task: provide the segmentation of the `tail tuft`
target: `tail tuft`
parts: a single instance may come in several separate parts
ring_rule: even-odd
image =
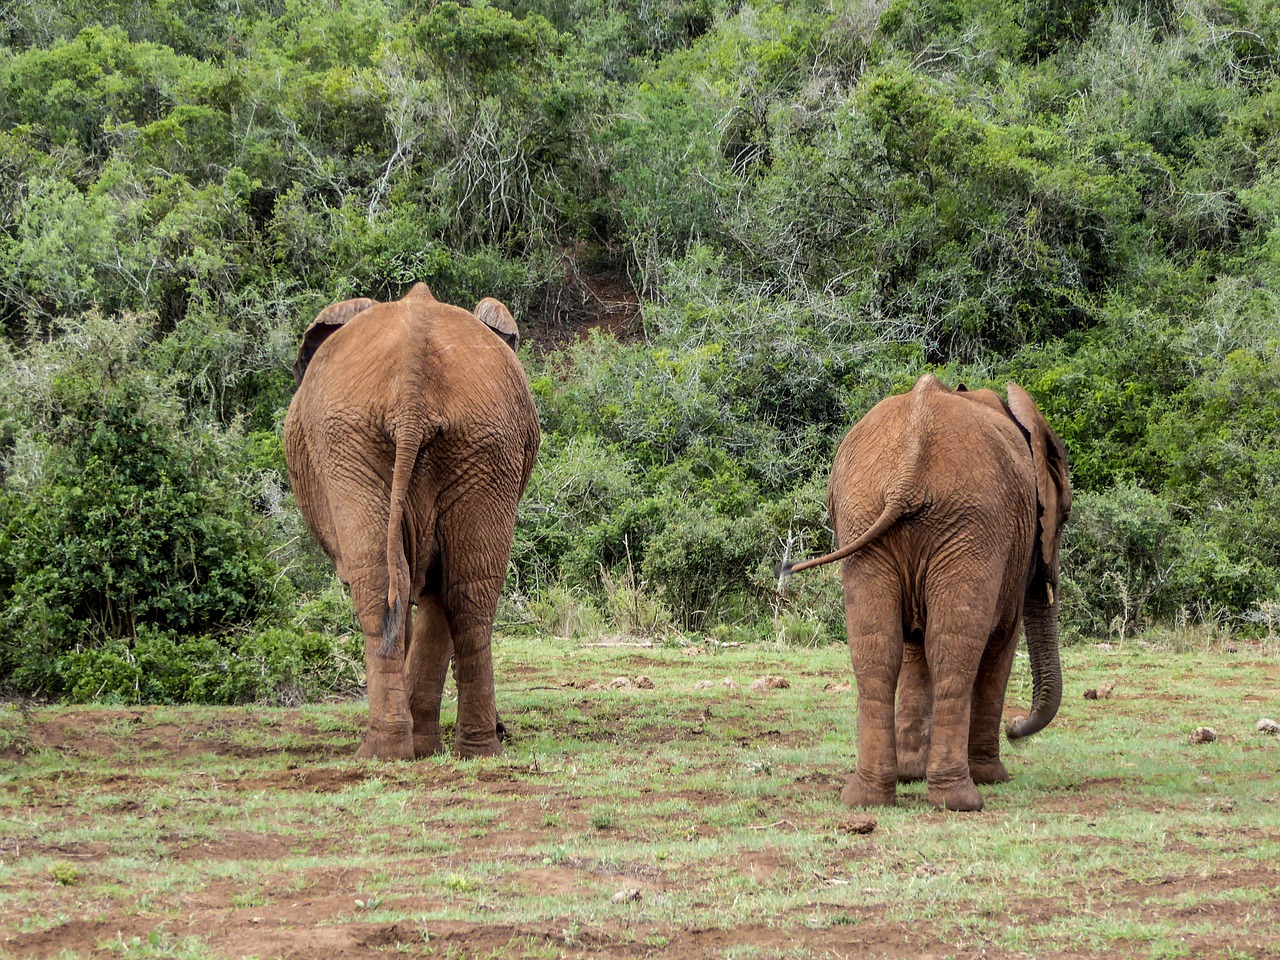
[[[785,561],[779,563],[775,568],[775,575],[777,578],[777,583],[776,592],[780,595],[785,593],[787,583],[792,575],[794,564]]]
[[[378,654],[383,657],[389,657],[403,655],[404,649],[405,601],[400,597],[396,597],[393,603],[389,604],[384,614],[382,633],[382,644]]]

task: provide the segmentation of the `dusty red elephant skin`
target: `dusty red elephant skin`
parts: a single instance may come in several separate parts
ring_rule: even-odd
[[[1000,757],[1000,721],[1020,625],[1025,621],[1033,675],[1034,699],[1030,716],[1009,726],[1011,739],[1035,733],[1053,719],[1061,699],[1056,592],[1061,531],[1072,505],[1065,450],[1027,393],[1010,382],[1007,403],[991,390],[951,390],[927,374],[906,394],[884,399],[850,430],[838,450],[828,487],[828,509],[840,548],[833,554],[783,568],[783,575],[841,560],[848,641],[858,688],[858,763],[842,795],[853,806],[893,805],[898,781],[925,778],[931,803],[952,810],[979,810],[984,803],[975,785],[1010,779]]]
[[[540,439],[537,412],[515,350],[519,339],[511,314],[496,300],[484,299],[473,312],[438,302],[423,283],[397,302],[350,300],[327,307],[305,333],[294,370],[298,386],[285,421],[285,441],[289,475],[302,515],[352,593],[364,638],[369,702],[369,726],[360,756],[409,759],[442,751],[439,714],[443,686],[452,661],[459,697],[455,750],[462,757],[500,754],[491,652],[492,625],[510,554],[517,505],[531,473]]]

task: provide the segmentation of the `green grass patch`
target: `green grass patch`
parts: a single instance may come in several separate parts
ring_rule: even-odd
[[[381,943],[388,952],[430,956],[836,956],[859,951],[1137,956],[1266,955],[1280,945],[1280,924],[1271,908],[1280,893],[1280,741],[1255,730],[1259,716],[1280,714],[1280,665],[1248,646],[1130,642],[1065,649],[1066,692],[1060,716],[1043,734],[1003,749],[1013,782],[983,789],[988,806],[979,814],[946,814],[927,807],[921,784],[900,788],[898,807],[873,811],[874,831],[858,833],[838,793],[855,759],[856,692],[825,688],[851,679],[844,647],[747,646],[708,653],[706,645],[600,649],[562,640],[502,639],[496,646],[500,710],[510,733],[504,756],[480,763],[442,759],[382,764],[353,758],[364,707],[345,702],[299,709],[46,707],[0,710],[7,748],[0,786],[0,957],[27,955],[214,957],[274,953],[238,941],[236,929],[299,939],[324,936],[329,950]],[[1025,706],[1030,692],[1024,663],[1016,667],[1009,703]],[[757,692],[750,682],[766,673],[787,676],[791,687]],[[644,674],[654,688],[606,689],[612,678]],[[1190,744],[1191,729],[1214,727],[1213,743]],[[1085,700],[1083,691],[1113,682],[1108,699]]]

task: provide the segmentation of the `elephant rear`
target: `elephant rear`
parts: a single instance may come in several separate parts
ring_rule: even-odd
[[[353,596],[365,638],[371,724],[362,755],[397,757],[416,755],[417,728],[433,725],[451,650],[459,685],[458,750],[468,756],[498,752],[488,635],[509,556],[516,506],[528,480],[539,443],[538,417],[515,349],[519,338],[508,310],[496,300],[483,300],[474,313],[439,302],[420,283],[398,302],[346,301],[323,310],[304,336],[294,374],[300,382],[285,422],[286,457],[301,511]],[[445,654],[415,658],[416,665],[433,664],[429,679],[405,675],[410,605],[431,591],[431,642]],[[423,685],[436,690],[433,709],[410,693]]]
[[[1062,694],[1054,600],[1059,539],[1071,502],[1064,449],[1024,390],[1010,382],[1007,403],[992,391],[951,390],[925,375],[910,393],[883,400],[850,430],[837,452],[828,489],[828,506],[839,550],[795,566],[794,570],[842,560],[846,625],[858,691],[858,767],[841,796],[853,806],[893,805],[897,780],[926,777],[930,802],[954,810],[980,810],[984,801],[974,785],[1009,779],[999,756],[1001,712],[1024,609],[1034,691],[1031,715],[1007,729],[1011,738],[1037,732],[1054,717]]]

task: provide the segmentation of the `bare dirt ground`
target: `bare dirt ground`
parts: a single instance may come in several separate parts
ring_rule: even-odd
[[[641,333],[641,300],[626,274],[619,268],[607,269],[591,268],[584,265],[585,251],[565,251],[559,278],[545,284],[535,292],[521,321],[522,334],[536,354],[544,354],[588,336],[594,330],[624,342],[638,338]]]
[[[207,936],[219,955],[299,958],[377,956],[397,944],[422,944],[422,926],[411,922],[371,923],[334,921],[353,912],[353,890],[367,869],[350,862],[306,869],[305,897],[294,891],[295,871],[273,868],[273,862],[293,858],[325,843],[299,846],[295,838],[227,829],[212,839],[161,832],[162,857],[184,864],[251,863],[271,903],[236,906],[243,882],[212,879],[182,899],[182,914],[165,925],[171,936]],[[540,793],[536,771],[437,769],[395,773],[397,781],[440,797],[481,782],[491,798],[511,798],[500,828],[469,844],[474,859],[513,859],[519,866],[513,881],[527,893],[584,894],[605,882],[653,894],[680,882],[661,870],[616,874],[569,860],[554,866],[541,865],[542,858],[511,851],[544,831],[542,809],[518,800],[529,793]],[[31,724],[27,743],[0,756],[10,762],[33,750],[50,749],[77,758],[105,759],[119,754],[119,739],[98,731],[134,724],[148,737],[149,766],[162,767],[203,756],[258,759],[279,749],[236,745],[237,734],[258,733],[259,719],[236,715],[210,723],[151,723],[156,708],[80,709],[70,716],[54,716]],[[287,754],[309,765],[211,780],[219,801],[232,807],[263,792],[333,794],[388,773],[376,767],[340,768],[325,765],[325,760],[346,760],[348,737],[326,737],[292,711],[280,711],[273,719],[303,740]],[[534,943],[554,944],[568,956],[637,956],[631,934],[607,928],[566,937],[560,923],[502,925],[438,920],[429,924],[429,944],[445,956],[454,944],[467,956],[520,956]],[[4,788],[59,818],[62,832],[92,817],[76,811],[76,799],[90,794],[115,813],[135,815],[148,809],[154,778],[124,770],[107,774],[62,772],[55,778],[22,779]],[[116,916],[99,912],[34,933],[8,937],[5,944],[19,956],[50,957],[67,950],[99,956],[114,943],[145,937],[157,926],[154,915]],[[715,957],[733,943],[794,946],[794,932],[753,925],[735,930],[682,930],[671,956]],[[85,871],[117,854],[110,843],[71,843],[12,838],[0,846],[4,859],[54,855]],[[586,823],[585,802],[551,787],[557,812],[566,823]],[[398,901],[398,910],[426,913],[450,906],[447,902],[419,897]],[[741,866],[752,873],[775,873],[784,864],[766,851]],[[439,869],[435,861],[407,859],[401,865],[407,871]],[[653,729],[654,742],[677,738],[674,729]],[[803,792],[827,785],[820,777],[799,787]],[[875,943],[879,937],[867,930],[856,942]],[[887,942],[900,943],[904,931],[894,929]],[[146,886],[145,870],[135,877],[139,888]],[[695,791],[689,797],[697,803],[708,798]]]
[[[812,705],[831,698],[831,670],[790,668],[790,690],[750,691],[747,681],[777,664],[713,664],[672,657],[616,657],[593,668],[601,685],[617,674],[653,676],[657,690],[590,690],[587,679],[558,680],[556,666],[505,669],[504,719],[513,731],[506,758],[479,764],[441,759],[390,765],[351,759],[362,717],[353,704],[297,709],[142,707],[12,709],[0,769],[0,957],[139,956],[347,958],[404,954],[446,957],[1047,957],[1105,956],[1280,957],[1280,863],[1266,852],[1280,848],[1275,815],[1258,815],[1279,800],[1274,741],[1237,736],[1224,765],[1190,770],[1185,787],[1166,790],[1163,756],[1139,764],[1114,745],[1145,698],[1139,680],[1109,717],[1079,698],[1064,706],[1064,737],[1097,744],[1102,756],[1077,759],[1084,775],[1063,776],[1044,755],[1014,765],[1022,787],[989,789],[987,811],[959,816],[929,810],[918,792],[903,792],[898,809],[861,814],[836,803],[845,768],[813,750],[852,733],[846,717],[835,734],[812,724]],[[693,679],[735,670],[742,679],[732,688],[693,695]],[[990,874],[1008,865],[1026,873],[1026,887]],[[1254,669],[1262,685],[1280,680],[1274,662]],[[1169,751],[1198,760],[1180,731]],[[1243,768],[1225,801],[1222,779],[1235,765]],[[1274,704],[1255,684],[1233,694]],[[1008,855],[997,849],[1010,836],[1022,838]]]

